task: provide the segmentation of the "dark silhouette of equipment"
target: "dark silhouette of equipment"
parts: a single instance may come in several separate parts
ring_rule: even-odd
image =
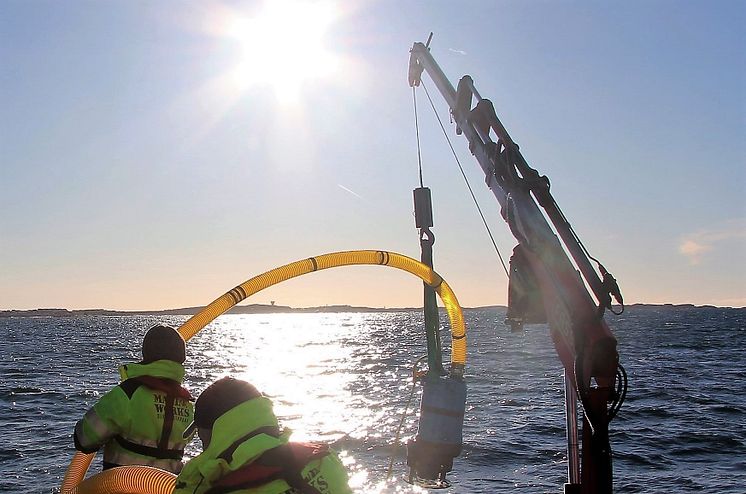
[[[612,295],[619,304],[623,304],[621,292],[615,279],[585,248],[551,194],[549,180],[529,165],[497,116],[492,102],[481,97],[469,75],[462,77],[455,90],[428,50],[432,33],[426,44],[416,42],[411,49],[408,79],[411,87],[422,86],[422,74],[426,71],[449,106],[457,134],[466,136],[470,150],[482,168],[488,186],[500,205],[502,216],[518,242],[510,262],[509,305],[506,321],[516,332],[525,324],[546,322],[565,372],[568,439],[568,482],[565,487],[565,493],[606,494],[612,493],[612,465],[608,434],[608,424],[620,407],[626,391],[626,376],[618,360],[617,341],[603,318],[605,310],[612,310]],[[582,405],[583,417],[582,449],[578,447],[576,404],[578,398]],[[596,261],[599,273],[591,262]]]

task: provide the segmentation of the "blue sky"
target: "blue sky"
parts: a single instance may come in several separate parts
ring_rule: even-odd
[[[469,73],[483,96],[488,97],[529,163],[551,179],[553,194],[588,248],[615,274],[629,302],[746,305],[746,34],[744,2],[426,1],[325,3],[333,17],[321,37],[325,53],[338,63],[333,73],[314,76],[308,36],[272,70],[248,64],[253,81],[225,78],[250,50],[254,56],[276,55],[279,41],[270,34],[246,48],[224,28],[231,18],[257,18],[262,2],[83,2],[7,1],[0,3],[0,295],[0,309],[43,307],[153,309],[205,304],[245,279],[287,262],[337,250],[382,249],[419,257],[419,245],[412,215],[411,190],[418,185],[412,94],[406,80],[409,47],[433,31],[432,53],[452,82]],[[505,304],[507,281],[423,93],[418,94],[425,185],[433,188],[436,242],[435,264],[465,306]],[[378,267],[357,267],[312,274],[255,295],[252,302],[300,306],[334,304],[409,306],[422,304],[419,280]],[[448,130],[505,257],[514,243],[464,139]],[[441,118],[448,118],[442,99],[430,84]],[[324,7],[316,3],[303,20],[318,26],[311,13]]]

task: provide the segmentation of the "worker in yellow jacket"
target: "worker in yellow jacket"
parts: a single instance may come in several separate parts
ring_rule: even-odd
[[[193,399],[187,390],[181,386],[184,377],[185,341],[173,327],[158,325],[149,329],[144,338],[142,348],[143,361],[120,366],[119,370],[122,381],[102,397],[75,426],[74,441],[76,449],[85,453],[92,453],[103,447],[103,469],[128,465],[143,465],[156,467],[175,473],[181,472],[183,451],[190,438],[184,438],[184,431],[193,419]]]
[[[196,429],[204,448],[202,453],[188,462],[176,480],[174,494],[346,494],[351,493],[346,470],[335,453],[325,445],[290,442],[288,429],[281,431],[270,400],[263,396],[251,383],[227,377],[213,383],[196,400],[194,422],[184,434],[189,435]]]

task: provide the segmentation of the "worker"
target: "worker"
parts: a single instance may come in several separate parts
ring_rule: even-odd
[[[352,492],[348,484],[347,472],[336,454],[325,445],[319,444],[289,442],[290,431],[280,429],[270,401],[248,382],[227,377],[217,381],[204,390],[196,401],[194,422],[184,433],[188,436],[195,428],[203,446],[203,452],[188,462],[176,480],[174,494],[219,494],[228,493],[253,494],[347,494]]]
[[[164,325],[156,325],[147,331],[142,344],[142,362],[121,365],[119,369],[122,382],[107,393],[93,406],[75,426],[74,437],[75,448],[84,453],[93,453],[103,447],[103,469],[129,465],[142,465],[156,467],[176,474],[182,470],[183,449],[190,439],[184,437],[184,432],[193,419],[193,399],[188,391],[181,386],[185,372],[183,365],[186,356],[184,339],[174,328]]]

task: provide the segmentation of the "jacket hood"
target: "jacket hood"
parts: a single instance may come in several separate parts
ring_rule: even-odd
[[[205,450],[186,465],[180,476],[186,478],[201,475],[210,483],[252,461],[265,452],[288,442],[292,431],[286,429],[277,437],[262,433],[253,436],[240,443],[233,453],[230,462],[218,457],[222,453],[243,437],[262,427],[278,427],[278,421],[272,410],[272,403],[268,398],[258,397],[242,403],[226,412],[215,421],[209,446]]]
[[[149,376],[174,380],[180,383],[183,381],[185,373],[183,365],[170,360],[159,360],[146,364],[140,363],[131,363],[120,366],[119,371],[122,381],[132,378],[143,376]]]

